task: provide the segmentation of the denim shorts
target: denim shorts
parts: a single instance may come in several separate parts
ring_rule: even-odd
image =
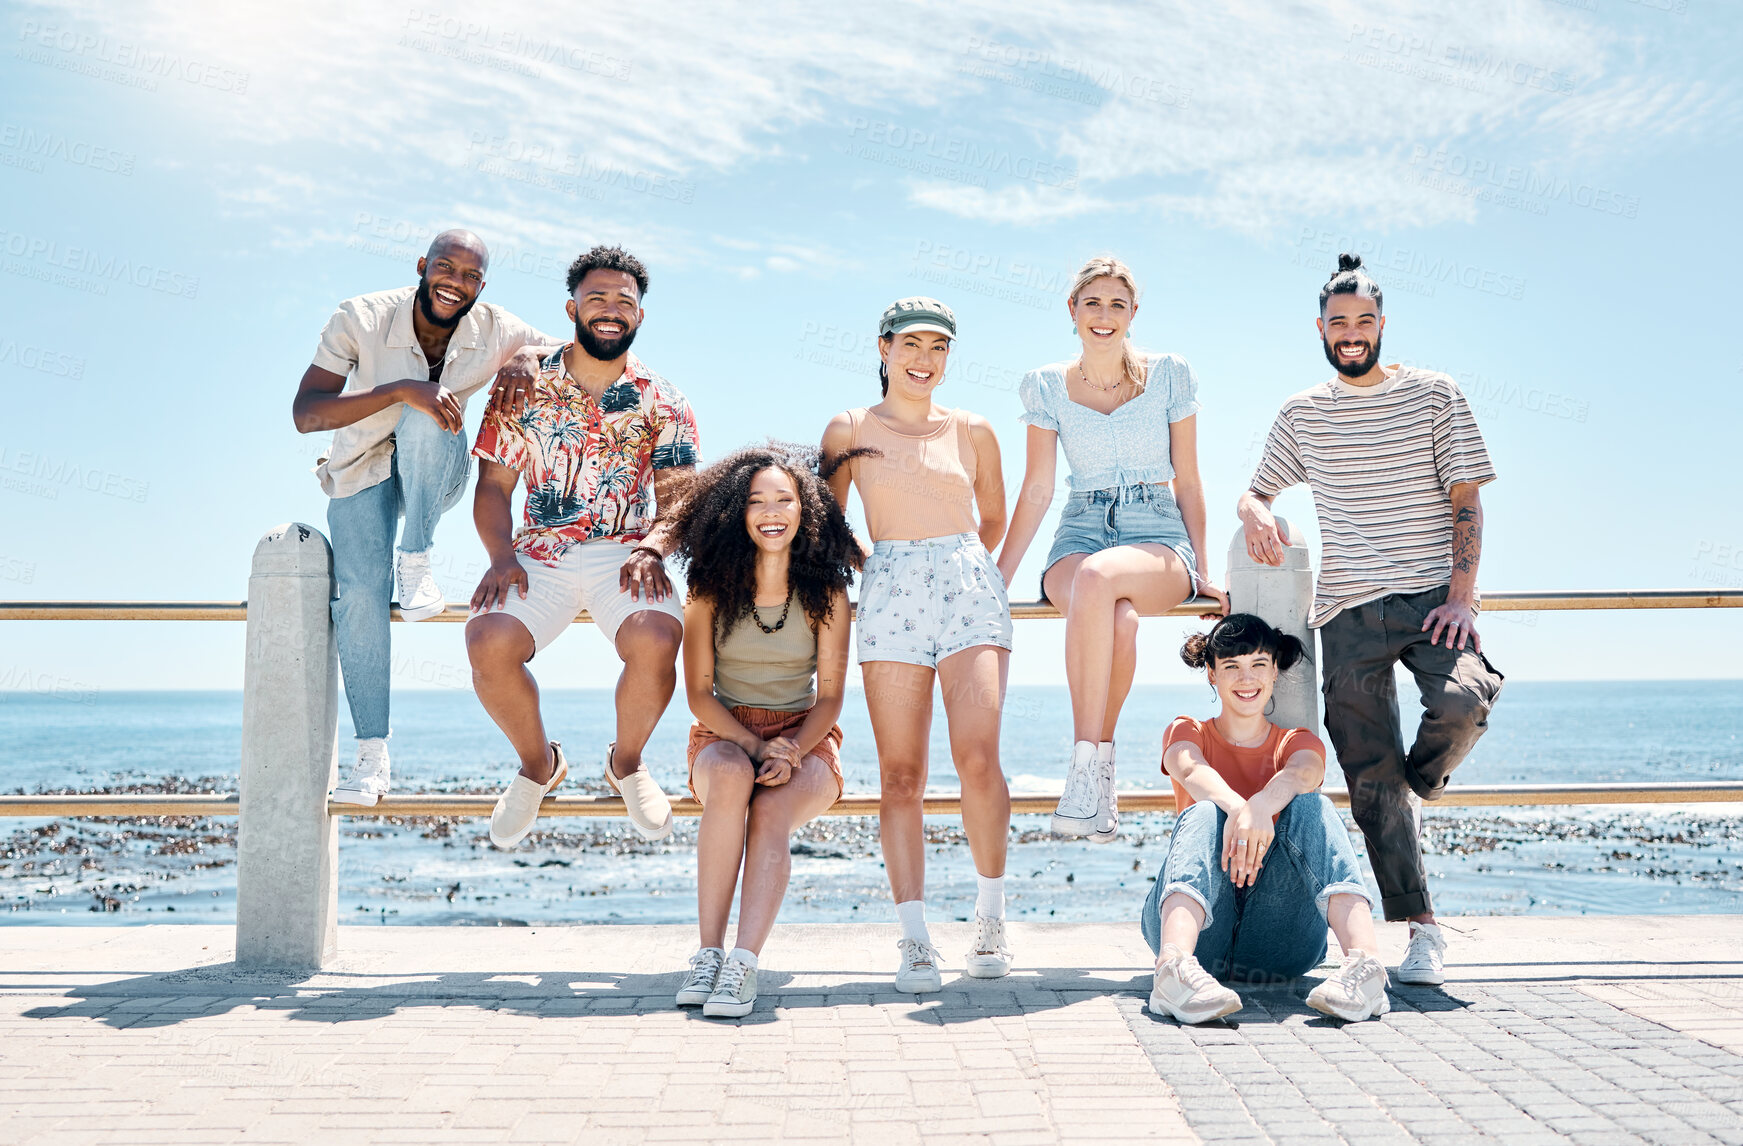
[[[1047,571],[1062,558],[1076,554],[1093,554],[1116,546],[1146,543],[1161,544],[1173,550],[1186,565],[1195,593],[1202,586],[1196,568],[1196,557],[1180,511],[1169,487],[1161,482],[1071,493],[1064,505],[1057,531],[1042,572],[1043,582]],[[1043,583],[1041,598],[1046,596]]]
[[[1013,630],[1005,584],[986,548],[975,533],[965,533],[920,540],[877,541],[864,569],[855,627],[859,662],[893,661],[935,668],[940,660],[972,647],[986,645],[1010,650]]]

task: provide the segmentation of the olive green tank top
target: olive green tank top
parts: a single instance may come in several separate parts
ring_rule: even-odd
[[[816,695],[817,638],[795,590],[790,600],[785,622],[777,632],[767,633],[749,618],[741,619],[715,646],[714,692],[726,707],[745,706],[781,711],[802,711],[814,706]],[[781,618],[781,606],[754,608],[763,625],[773,625]]]

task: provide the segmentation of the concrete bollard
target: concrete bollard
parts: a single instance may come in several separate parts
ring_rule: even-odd
[[[338,827],[325,808],[336,768],[337,649],[331,617],[333,582],[331,547],[320,531],[295,522],[272,530],[257,544],[248,585],[238,850],[236,964],[256,968],[317,969],[336,953]]]
[[[1314,634],[1307,627],[1313,599],[1313,572],[1308,549],[1299,528],[1280,516],[1276,518],[1278,530],[1288,543],[1283,566],[1275,567],[1255,562],[1247,552],[1243,529],[1237,529],[1229,550],[1228,585],[1231,611],[1254,613],[1275,627],[1302,640],[1309,656],[1280,678],[1274,691],[1273,722],[1286,728],[1303,727],[1321,735],[1319,695],[1317,684],[1317,648]]]

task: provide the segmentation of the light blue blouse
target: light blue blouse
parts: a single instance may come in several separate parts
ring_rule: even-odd
[[[1079,492],[1169,481],[1175,476],[1171,462],[1169,424],[1194,415],[1199,409],[1196,377],[1187,362],[1174,354],[1150,354],[1145,391],[1106,415],[1074,401],[1067,394],[1066,373],[1070,363],[1056,363],[1026,373],[1018,392],[1025,408],[1020,422],[1058,433],[1069,467],[1069,489]]]

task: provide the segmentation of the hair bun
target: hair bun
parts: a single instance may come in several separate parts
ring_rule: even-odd
[[[1358,270],[1363,267],[1363,261],[1361,255],[1347,252],[1339,254],[1338,263],[1338,272],[1344,272]]]

